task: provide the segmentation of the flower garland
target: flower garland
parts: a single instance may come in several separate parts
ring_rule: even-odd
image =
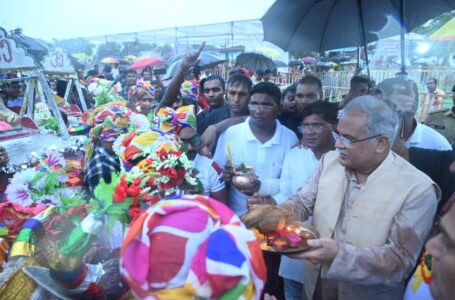
[[[140,211],[139,198],[143,203],[154,204],[159,201],[162,197],[176,192],[180,190],[192,191],[194,193],[200,193],[202,190],[202,184],[197,178],[197,172],[193,167],[193,163],[187,158],[186,154],[180,151],[172,149],[167,150],[161,149],[148,155],[148,157],[135,166],[128,172],[123,172],[120,176],[120,182],[116,185],[113,199],[116,203],[120,203],[132,197],[133,201],[128,215],[133,219]]]

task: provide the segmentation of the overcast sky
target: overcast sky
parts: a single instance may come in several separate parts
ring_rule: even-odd
[[[20,0],[2,0],[0,12],[0,26],[8,30],[19,27],[23,28],[25,35],[47,40],[100,35],[148,30],[162,28],[215,23],[260,18],[275,0],[138,0]]]

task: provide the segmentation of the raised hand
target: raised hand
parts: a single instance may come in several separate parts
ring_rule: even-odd
[[[185,70],[187,70],[192,67],[198,64],[199,62],[199,56],[203,49],[205,45],[205,40],[196,51],[196,52],[191,53],[187,53],[184,57],[181,64],[181,68],[182,68]]]

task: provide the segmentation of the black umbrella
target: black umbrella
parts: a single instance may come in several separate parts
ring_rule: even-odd
[[[294,60],[296,61],[290,61],[288,65],[292,67],[297,66],[301,66],[304,64],[300,61]]]
[[[254,72],[257,70],[263,70],[263,71],[268,69],[272,70],[276,69],[276,66],[272,59],[269,58],[261,54],[255,53],[242,53],[236,57],[236,64],[238,64]]]
[[[352,59],[348,56],[332,56],[334,57],[329,57],[328,60],[331,61],[336,62],[334,63],[339,63],[349,61]]]
[[[401,20],[402,28],[399,32],[388,32],[388,36],[402,34],[402,59],[404,63],[404,31],[409,30],[444,12],[455,9],[455,1],[449,0],[342,0],[277,0],[261,19],[264,30],[264,39],[275,44],[286,51],[317,51],[322,52],[328,50],[353,46],[361,46],[365,47],[366,62],[368,66],[368,60],[366,48],[367,43],[378,40],[378,36],[374,32],[380,31],[386,24],[388,15],[392,15]],[[404,71],[404,64],[401,69]]]
[[[208,69],[213,67],[219,64],[225,63],[226,61],[227,60],[215,55],[208,52],[202,52],[199,56],[199,66],[203,69]],[[181,62],[184,56],[185,55],[176,55],[168,60],[167,63],[169,66],[176,62]]]

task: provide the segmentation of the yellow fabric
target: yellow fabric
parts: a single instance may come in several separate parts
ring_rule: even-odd
[[[248,300],[253,299],[257,292],[255,289],[254,284],[252,280],[250,280],[248,284],[244,293],[243,294],[244,298]]]
[[[18,256],[31,256],[33,255],[35,250],[35,246],[32,244],[27,242],[21,241],[16,241],[13,245],[10,254],[11,257]]]
[[[160,300],[170,300],[183,299],[181,300],[188,299],[194,299],[194,297],[195,293],[192,293],[189,289],[182,287],[184,288],[166,289],[162,289],[157,291],[153,293],[153,297]]]
[[[423,278],[421,272],[421,267],[420,263],[416,270],[414,274],[416,275],[416,277],[414,281],[412,281],[411,286],[412,289],[415,294],[420,285],[423,281]]]
[[[65,99],[57,95],[55,95],[55,101],[60,107],[63,103],[64,104],[65,101],[63,100]]]
[[[192,104],[187,106],[183,106],[178,108],[179,109],[174,110],[168,107],[162,108],[157,112],[156,117],[158,118],[157,123],[158,129],[164,132],[169,132],[173,130],[177,127],[184,126],[189,126],[196,129],[196,119],[194,107]]]
[[[0,289],[0,299],[29,299],[37,287],[37,284],[27,275],[19,269],[8,278],[3,278],[6,282]],[[33,258],[29,257],[23,262],[20,262],[21,267],[30,266],[37,266],[38,264]],[[5,276],[4,274],[1,275]]]

